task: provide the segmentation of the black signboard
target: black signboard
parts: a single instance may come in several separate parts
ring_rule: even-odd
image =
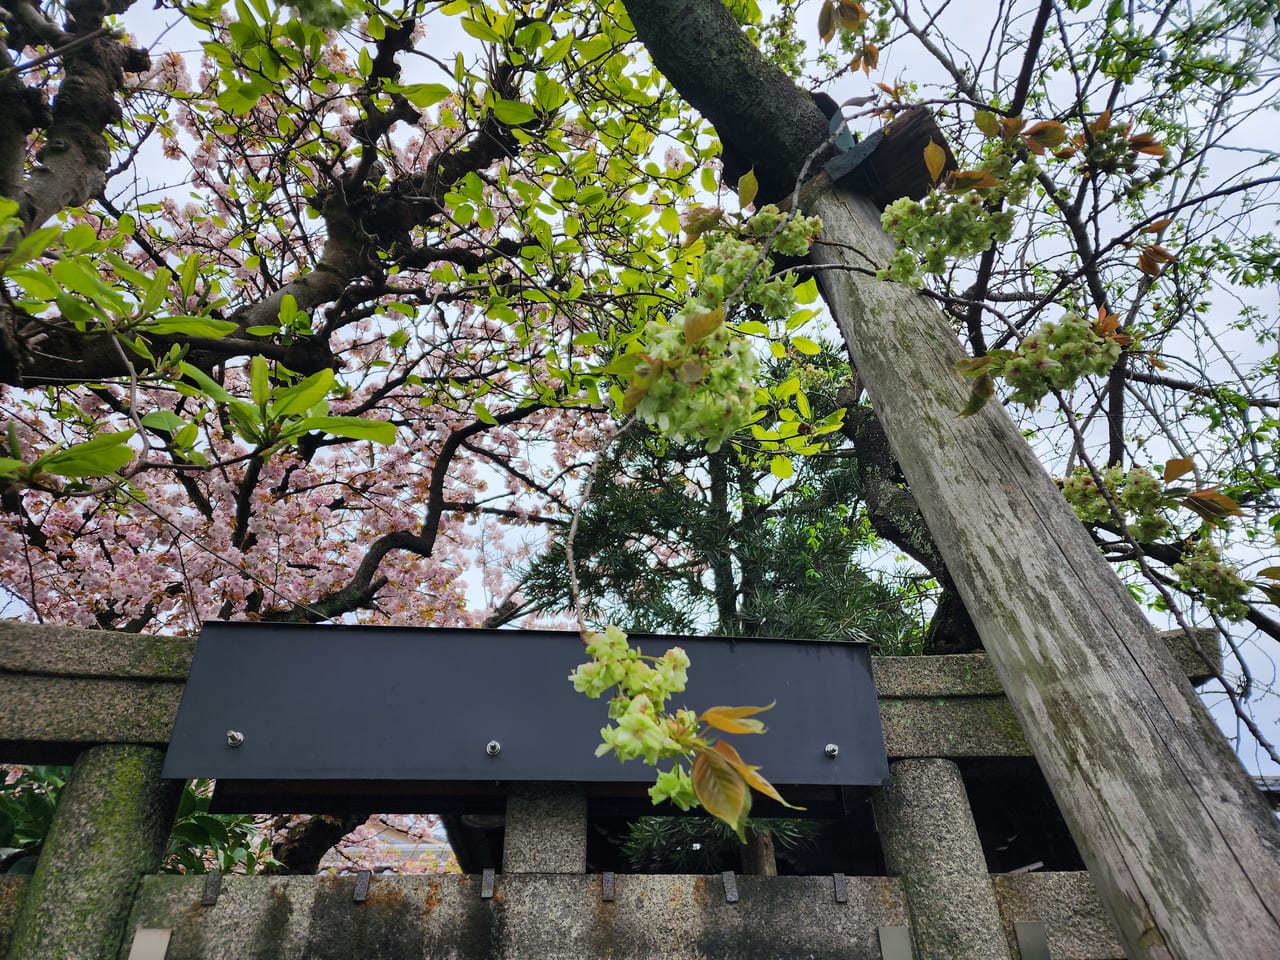
[[[165,764],[165,777],[218,779],[216,808],[266,811],[276,802],[291,810],[357,808],[437,810],[450,797],[501,796],[514,781],[581,784],[594,796],[636,796],[654,779],[652,767],[595,755],[608,704],[575,692],[566,678],[586,658],[581,636],[573,632],[209,623],[201,634]],[[688,689],[669,703],[690,708],[775,704],[762,718],[768,733],[728,738],[786,796],[786,787],[837,788],[883,784],[889,774],[867,646],[860,643],[632,635],[631,643],[653,657],[678,644],[692,659]]]

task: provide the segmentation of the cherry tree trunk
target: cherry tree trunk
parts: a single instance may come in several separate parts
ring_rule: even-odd
[[[1280,828],[1151,626],[1104,559],[1002,407],[994,402],[974,417],[960,418],[970,386],[953,368],[964,354],[940,310],[913,290],[873,278],[893,250],[870,200],[820,182],[806,190],[806,206],[825,223],[813,260],[836,268],[821,272],[824,294],[918,504],[1131,958],[1157,960],[1237,960],[1275,956],[1280,948]],[[809,154],[820,146],[825,125],[809,98],[759,56],[718,0],[623,0],[655,64],[683,96],[709,119],[740,162],[753,162],[761,184],[793,182]]]

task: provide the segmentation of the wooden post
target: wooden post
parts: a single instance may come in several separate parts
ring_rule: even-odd
[[[806,192],[806,205],[825,225],[812,259],[835,268],[819,273],[824,292],[891,445],[1028,739],[1088,864],[1130,958],[1201,960],[1272,956],[1280,943],[1280,827],[1148,622],[1001,406],[995,402],[973,417],[960,417],[970,386],[954,369],[964,352],[940,310],[914,290],[873,277],[893,251],[874,204],[849,192],[816,182]]]
[[[893,250],[871,201],[819,182],[809,189],[806,206],[824,222],[813,260],[833,267],[819,275],[827,300],[917,502],[1083,855],[1129,956],[1201,960],[1276,955],[1280,927],[1280,828],[1145,618],[1003,409],[994,402],[974,417],[960,417],[970,388],[954,369],[963,352],[942,312],[912,289],[875,279]],[[637,34],[664,77],[709,121],[762,183],[787,188],[822,149],[824,122],[812,99],[760,54],[718,0],[623,0]]]
[[[963,351],[940,310],[913,290],[874,279],[893,251],[871,201],[816,183],[806,204],[825,224],[812,259],[833,268],[820,274],[825,295],[905,476],[1093,876],[1131,958],[1202,960],[1274,956],[1280,939],[1280,828],[1156,635],[1002,408],[994,403],[972,418],[960,418],[970,390],[954,368]],[[785,190],[822,148],[825,125],[811,98],[762,57],[718,0],[623,0],[628,13],[658,70],[710,121],[744,167],[754,165],[758,181]]]

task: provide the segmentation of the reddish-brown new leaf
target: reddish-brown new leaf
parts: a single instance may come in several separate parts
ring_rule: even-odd
[[[1035,149],[1033,145],[1038,145],[1037,153],[1043,153],[1044,148],[1056,147],[1064,142],[1067,138],[1066,128],[1062,123],[1055,121],[1042,121],[1022,131],[1022,136],[1029,148]]]
[[[924,149],[924,161],[929,172],[932,183],[937,183],[941,176],[946,164],[946,154],[944,149],[931,138]]]
[[[999,186],[1001,182],[995,178],[990,172],[986,171],[969,170],[956,172],[949,177],[949,187],[954,191],[959,192],[972,189],[984,189]]]
[[[1118,314],[1108,313],[1104,307],[1100,306],[1098,309],[1098,317],[1094,324],[1094,328],[1097,333],[1104,336],[1118,329],[1120,322],[1120,318]]]
[[[1183,500],[1183,504],[1212,524],[1228,516],[1241,515],[1243,511],[1237,502],[1213,488],[1206,488],[1189,493]]]
[[[955,369],[963,375],[972,377],[978,375],[995,362],[996,357],[989,354],[979,357],[967,357],[955,363]]]
[[[749,786],[764,795],[791,809],[802,810],[806,808],[788,803],[778,792],[775,787],[758,773],[759,766],[747,764],[733,746],[723,741],[718,741],[712,748],[726,759],[742,777]]]
[[[744,778],[723,755],[711,749],[703,748],[698,751],[692,766],[691,779],[695,795],[702,806],[708,813],[730,826],[745,844],[745,823],[751,806],[751,793]]]
[[[686,342],[692,344],[712,333],[722,325],[724,320],[723,304],[710,311],[692,313],[686,316],[683,323],[683,330]]]
[[[821,6],[818,17],[817,27],[820,38],[824,44],[829,43],[836,31],[837,25],[836,5],[831,0],[827,0]]]
[[[863,73],[867,75],[878,65],[879,49],[874,43],[867,41],[864,45],[864,49],[861,57]]]
[[[1194,470],[1194,463],[1192,459],[1188,458],[1172,458],[1166,461],[1163,476],[1164,483],[1170,483]]]
[[[760,720],[747,719],[772,708],[774,704],[762,707],[714,707],[707,710],[700,716],[699,720],[718,730],[731,734],[752,733],[764,733],[765,727]]]

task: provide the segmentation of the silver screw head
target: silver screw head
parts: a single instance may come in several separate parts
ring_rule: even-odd
[[[226,733],[226,741],[229,747],[235,748],[241,746],[244,742],[245,738],[242,732],[228,729]]]
[[[488,756],[493,757],[497,756],[501,751],[502,748],[500,742],[496,740],[489,740],[485,746],[485,751]]]
[[[824,752],[827,757],[833,759],[837,758],[839,754],[839,745],[832,743],[827,743],[824,749]]]

